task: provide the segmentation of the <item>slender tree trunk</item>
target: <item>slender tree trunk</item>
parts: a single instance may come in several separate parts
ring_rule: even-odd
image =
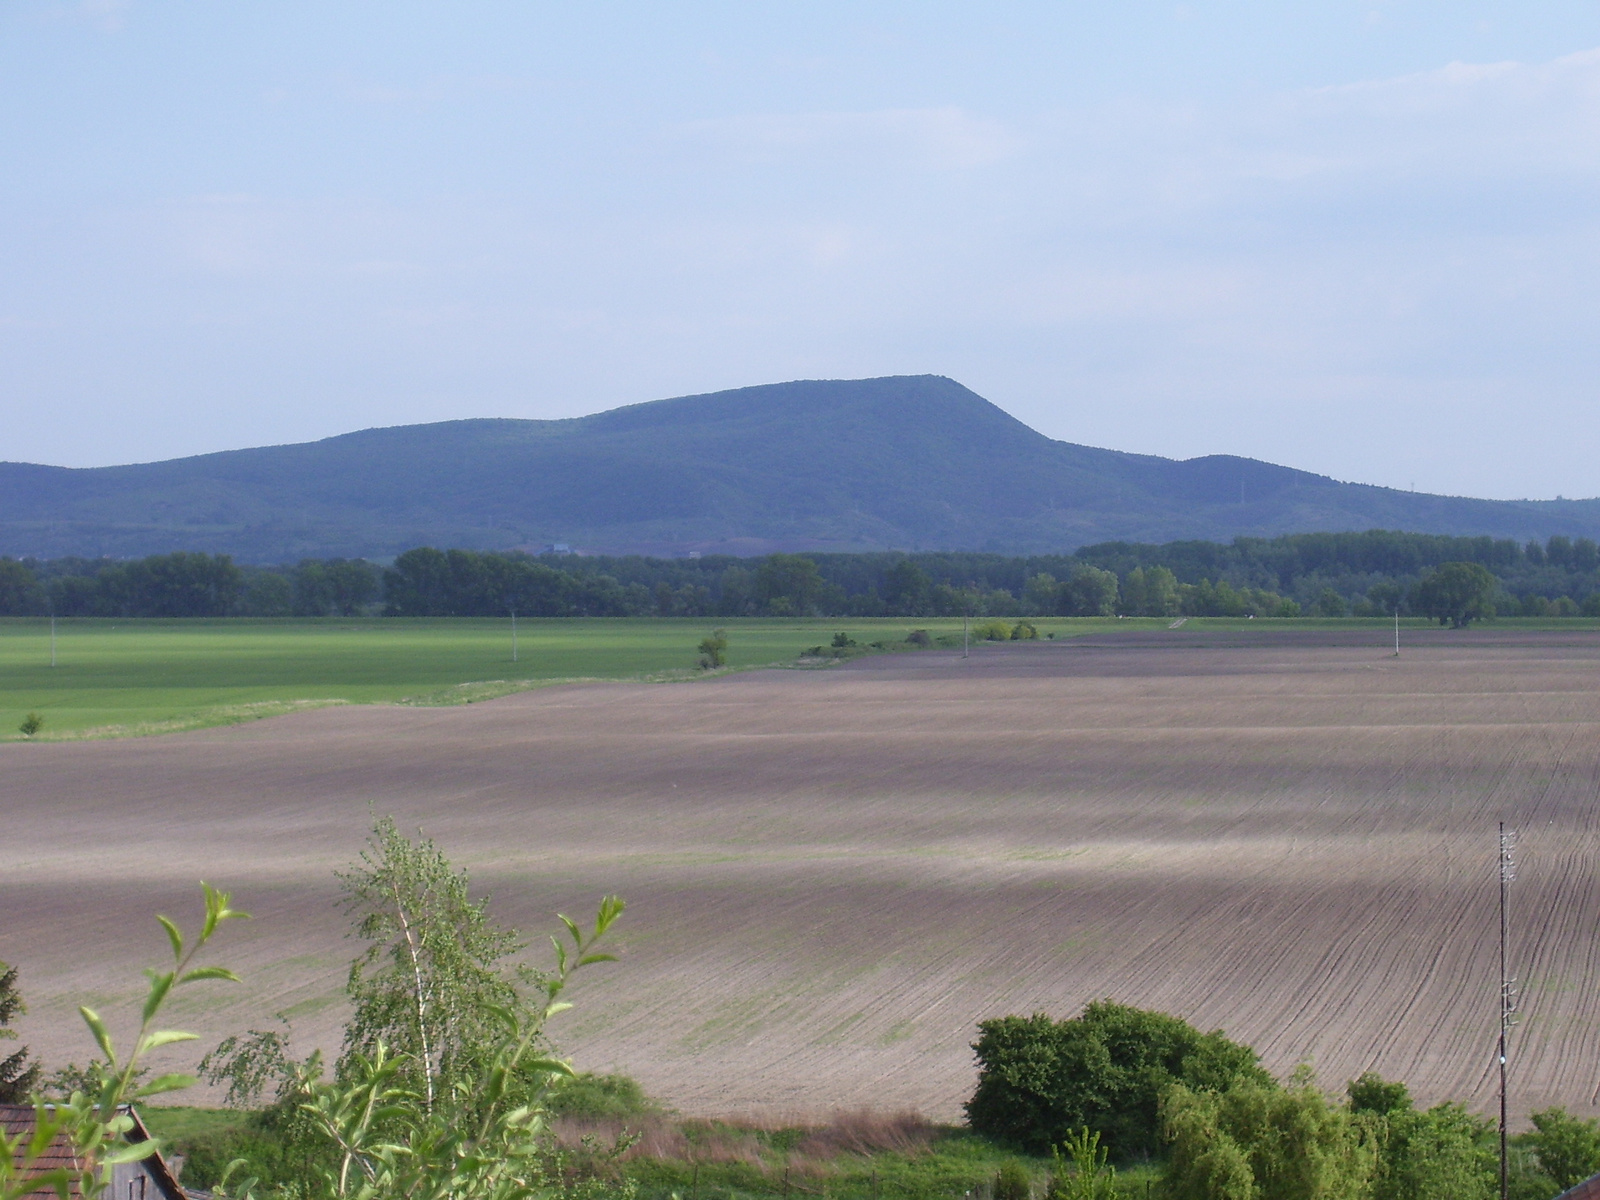
[[[412,966],[414,981],[414,996],[419,1036],[421,1043],[425,1080],[425,1109],[430,1112],[434,1101],[433,1060],[427,1029],[427,1001],[420,966],[419,948],[399,892],[398,883],[391,880],[391,887],[394,893],[398,916],[405,939]]]

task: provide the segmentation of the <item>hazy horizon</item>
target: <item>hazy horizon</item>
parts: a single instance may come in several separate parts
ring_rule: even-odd
[[[1562,2],[1513,13],[1487,3],[1170,4],[812,5],[802,11],[707,3],[574,9],[492,3],[447,12],[415,4],[152,5],[142,0],[21,0],[0,15],[0,419],[0,459],[72,466],[109,465],[319,439],[359,429],[474,417],[563,418],[660,398],[787,380],[933,373],[953,377],[1052,439],[1178,459],[1229,453],[1377,486],[1496,499],[1600,495],[1593,330],[1600,304],[1600,9]]]
[[[197,452],[196,454],[172,456],[168,458],[144,459],[113,463],[95,464],[99,466],[134,466],[151,464],[181,458],[201,457],[209,454],[224,453],[241,450],[264,449],[280,446],[289,446],[329,440],[361,433],[420,424],[433,424],[452,421],[491,420],[576,420],[627,406],[619,405],[609,409],[597,409],[592,412],[575,414],[568,416],[547,418],[491,417],[474,417],[466,416],[441,418],[439,422],[408,422],[401,425],[374,425],[340,431],[320,437],[264,444],[256,446],[230,446]],[[1564,500],[1574,500],[1600,498],[1585,496],[1567,496],[1563,495],[1549,498]],[[1360,484],[1368,484],[1372,481],[1356,479],[1337,481],[1337,482]],[[1471,497],[1458,493],[1433,493],[1440,495],[1482,499],[1487,497]],[[1276,465],[1304,470],[1295,463],[1277,463]],[[981,397],[1005,411],[1005,406],[994,401],[992,397]],[[63,464],[31,463],[26,465],[51,466],[58,466]],[[1503,497],[1507,499],[1526,500],[1536,497]],[[1097,447],[1097,449],[1116,450],[1121,448],[1111,446]],[[683,397],[659,397],[658,399],[667,400],[678,399]],[[1395,490],[1419,491],[1420,489],[1399,488]],[[1388,487],[1392,485],[1380,484],[1371,484],[1371,486]],[[686,393],[686,397],[704,393]],[[1006,414],[1020,420],[1014,413]],[[776,382],[800,382],[798,381],[772,381]],[[758,387],[763,385],[757,384],[748,386]],[[1052,439],[1059,442],[1067,439]],[[90,468],[72,468],[74,469],[94,469]],[[651,403],[649,401],[633,403]],[[1207,457],[1202,455],[1190,457]],[[8,460],[0,460],[1,464]]]

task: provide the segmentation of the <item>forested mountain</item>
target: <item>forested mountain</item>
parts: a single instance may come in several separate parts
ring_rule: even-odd
[[[535,550],[559,541],[590,552],[759,554],[775,550],[959,549],[1014,554],[1059,553],[1106,540],[1153,542],[1379,528],[1518,539],[1600,535],[1600,501],[1503,502],[1432,496],[1345,482],[1231,455],[1176,461],[1058,442],[1041,435],[951,379],[922,376],[850,381],[804,381],[650,402],[565,421],[470,420],[362,431],[312,443],[226,452],[150,464],[87,469],[0,463],[0,555],[54,558],[70,555],[128,557],[178,550],[220,552],[257,564],[334,556],[388,557],[415,545]]]

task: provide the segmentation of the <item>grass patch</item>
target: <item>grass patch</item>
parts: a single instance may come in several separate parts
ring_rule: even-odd
[[[992,1195],[995,1177],[1006,1164],[1018,1164],[1032,1181],[1035,1196],[1045,1194],[1052,1162],[1010,1152],[962,1128],[933,1125],[915,1114],[839,1112],[825,1122],[808,1123],[750,1120],[675,1120],[661,1116],[606,1122],[559,1121],[555,1132],[577,1168],[632,1179],[643,1200],[739,1200],[765,1198],[837,1197],[841,1200],[985,1200]],[[1141,1166],[1118,1172],[1121,1195],[1133,1200],[1158,1197],[1156,1168]],[[625,1130],[638,1140],[615,1161],[588,1157],[585,1147],[612,1146]]]
[[[989,1200],[997,1173],[1008,1164],[1019,1164],[1042,1196],[1049,1179],[1051,1160],[1012,1153],[963,1128],[936,1125],[912,1113],[840,1112],[825,1121],[806,1122],[732,1118],[721,1120],[686,1119],[658,1111],[623,1077],[593,1076],[558,1105],[553,1129],[568,1176],[632,1180],[641,1200],[801,1200],[806,1197],[871,1200]],[[173,1106],[141,1109],[149,1129],[174,1153],[185,1155],[184,1180],[190,1186],[208,1186],[233,1156],[243,1156],[272,1183],[293,1178],[292,1154],[254,1112]],[[1119,1195],[1129,1200],[1159,1200],[1159,1169],[1143,1165],[1118,1170]]]
[[[18,728],[32,712],[43,720],[32,741],[140,736],[237,723],[317,707],[348,704],[460,705],[560,683],[605,680],[672,682],[764,666],[825,667],[859,655],[919,650],[905,639],[915,630],[926,630],[928,648],[950,650],[963,643],[959,618],[827,619],[520,619],[515,663],[508,619],[73,619],[57,621],[56,667],[50,665],[49,622],[38,618],[0,618],[0,740],[25,740]],[[1242,629],[1366,630],[1380,648],[1390,623],[1383,619],[1268,619],[1190,618],[1173,635]],[[1115,631],[1166,630],[1168,619],[1041,618],[1031,621],[1044,641]],[[696,671],[696,646],[714,624],[728,630],[727,667],[711,672]],[[1488,629],[1595,631],[1600,622],[1583,619],[1511,618],[1489,623]],[[1401,623],[1409,630],[1437,627],[1415,617]]]
[[[238,1110],[184,1106],[141,1106],[138,1111],[152,1135],[168,1143],[223,1131],[245,1128],[250,1119],[250,1114]]]
[[[307,708],[339,704],[400,703],[442,705],[473,703],[527,689],[581,680],[675,681],[697,677],[695,647],[714,624],[728,629],[728,671],[797,663],[801,652],[844,631],[870,653],[874,642],[897,648],[915,627],[960,640],[960,620],[619,619],[518,620],[517,660],[513,663],[510,622],[502,619],[73,619],[57,621],[56,666],[51,667],[49,622],[35,618],[0,618],[0,740],[25,740],[19,728],[31,711],[44,721],[32,740],[138,736],[235,723]],[[1130,622],[1059,620],[1040,624],[1066,636],[1128,626]]]

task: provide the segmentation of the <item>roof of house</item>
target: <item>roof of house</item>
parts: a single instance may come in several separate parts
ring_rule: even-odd
[[[34,1174],[44,1174],[62,1167],[79,1173],[84,1165],[66,1134],[58,1134],[31,1168]],[[2,1104],[0,1108],[0,1129],[8,1139],[31,1138],[36,1128],[36,1111],[33,1105]],[[156,1153],[141,1162],[169,1200],[183,1200],[185,1193],[172,1171],[160,1154]],[[128,1107],[124,1110],[133,1118],[133,1126],[124,1137],[130,1143],[148,1140],[149,1132],[136,1110]],[[57,1195],[53,1187],[44,1187],[27,1194],[28,1197],[53,1197]],[[13,1154],[13,1164],[20,1167],[22,1154]],[[81,1194],[74,1184],[69,1190],[70,1195],[77,1196]]]
[[[1600,1174],[1596,1174],[1560,1194],[1555,1200],[1600,1200]]]
[[[0,1130],[9,1139],[24,1138],[23,1143],[13,1155],[13,1166],[20,1170],[27,1139],[31,1139],[36,1127],[36,1111],[32,1105],[0,1104]],[[33,1174],[44,1174],[63,1167],[75,1172],[81,1170],[81,1162],[65,1134],[58,1134],[32,1166]],[[54,1188],[44,1187],[27,1194],[31,1197],[52,1197],[56,1195]],[[79,1195],[78,1188],[72,1187],[72,1195]]]

